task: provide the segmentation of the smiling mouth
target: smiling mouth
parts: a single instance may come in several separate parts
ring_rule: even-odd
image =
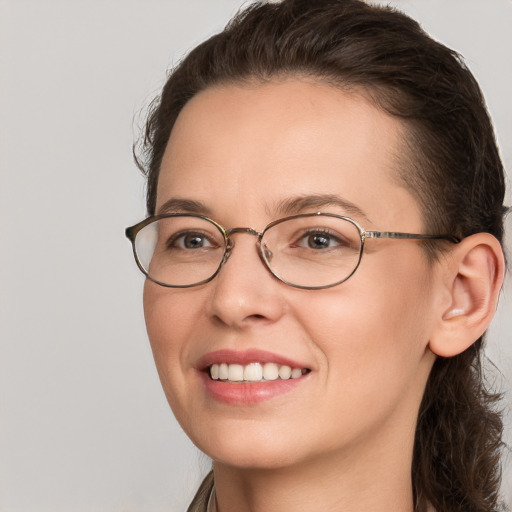
[[[269,382],[279,380],[297,379],[310,372],[308,368],[296,368],[286,365],[279,365],[275,363],[264,363],[254,362],[246,365],[221,363],[219,364],[212,364],[207,370],[212,380],[219,380],[228,383],[242,383]]]

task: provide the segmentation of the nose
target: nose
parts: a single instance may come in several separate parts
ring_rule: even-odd
[[[260,234],[249,228],[235,228],[228,233],[230,237],[237,232],[236,241],[231,238],[233,244],[227,260],[216,277],[210,284],[212,292],[209,304],[210,314],[218,321],[228,326],[240,329],[256,324],[262,324],[276,322],[284,313],[284,303],[282,295],[282,288],[286,285],[277,280],[268,270],[260,257],[256,237]]]

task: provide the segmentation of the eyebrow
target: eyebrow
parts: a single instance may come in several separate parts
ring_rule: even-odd
[[[269,215],[277,218],[287,216],[303,213],[313,210],[316,212],[325,207],[334,207],[343,211],[339,212],[348,215],[352,215],[365,220],[371,223],[371,221],[363,210],[353,203],[337,195],[323,194],[314,194],[312,195],[306,195],[294,196],[277,202],[272,209],[267,209]],[[157,215],[176,213],[190,213],[201,214],[207,216],[211,216],[212,212],[204,203],[195,200],[183,198],[170,198],[156,211]]]
[[[371,223],[371,221],[365,212],[355,204],[337,195],[323,194],[316,194],[312,195],[306,195],[296,196],[280,201],[274,205],[275,214],[285,216],[299,214],[309,210],[317,210],[327,207],[334,207],[342,210],[343,214],[352,215],[363,219]]]
[[[193,213],[207,215],[211,215],[211,210],[203,203],[194,200],[182,198],[170,198],[158,209],[157,214],[159,215],[163,214],[178,213]]]

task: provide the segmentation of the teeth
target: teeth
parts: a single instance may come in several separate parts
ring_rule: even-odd
[[[266,363],[263,368],[263,376],[265,380],[274,380],[278,379],[279,375],[279,367],[274,363]]]
[[[233,381],[243,381],[244,379],[244,369],[242,365],[236,364],[230,364],[228,367],[228,380]]]
[[[291,378],[296,379],[294,378],[299,378],[302,374],[302,370],[297,368],[295,368],[291,370]]]
[[[260,363],[252,363],[244,367],[244,378],[243,380],[252,382],[261,381],[263,377],[263,369]],[[213,372],[213,366],[212,369]]]
[[[219,369],[219,372],[218,379],[225,380],[229,379],[228,378],[228,365],[224,363],[218,365]]]
[[[252,382],[271,381],[279,379],[284,380],[290,379],[295,379],[300,377],[308,371],[300,368],[295,368],[285,365],[279,365],[275,363],[268,363],[262,364],[258,362],[254,362],[246,365],[220,363],[222,364],[213,364],[209,369],[212,380],[224,380],[232,382]]]
[[[281,366],[278,370],[278,372],[279,378],[285,380],[290,378],[292,373],[292,368],[288,366]]]

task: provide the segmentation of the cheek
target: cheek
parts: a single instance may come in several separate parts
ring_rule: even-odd
[[[197,323],[197,315],[201,310],[202,300],[197,293],[163,287],[147,280],[144,287],[143,303],[147,331],[153,350],[158,354],[171,352],[176,353],[182,349],[186,340]]]
[[[328,290],[303,304],[300,312],[295,313],[303,319],[302,324],[320,355],[329,367],[327,374],[331,386],[335,381],[343,388],[350,403],[349,395],[353,397],[352,403],[380,407],[379,401],[387,395],[395,398],[408,386],[414,386],[418,393],[422,389],[428,368],[424,361],[429,335],[428,305],[430,297],[426,275],[412,264],[404,268],[393,268],[392,260],[387,262],[382,257],[378,268],[368,265],[337,289]],[[357,399],[366,395],[368,400],[366,404]]]
[[[181,400],[185,391],[185,376],[182,369],[188,366],[184,363],[189,359],[190,343],[187,342],[192,338],[193,329],[198,325],[197,312],[201,310],[200,304],[196,298],[188,299],[192,294],[165,288],[155,284],[150,281],[146,281],[143,301],[146,326],[156,366],[164,391],[173,409],[176,401]]]

